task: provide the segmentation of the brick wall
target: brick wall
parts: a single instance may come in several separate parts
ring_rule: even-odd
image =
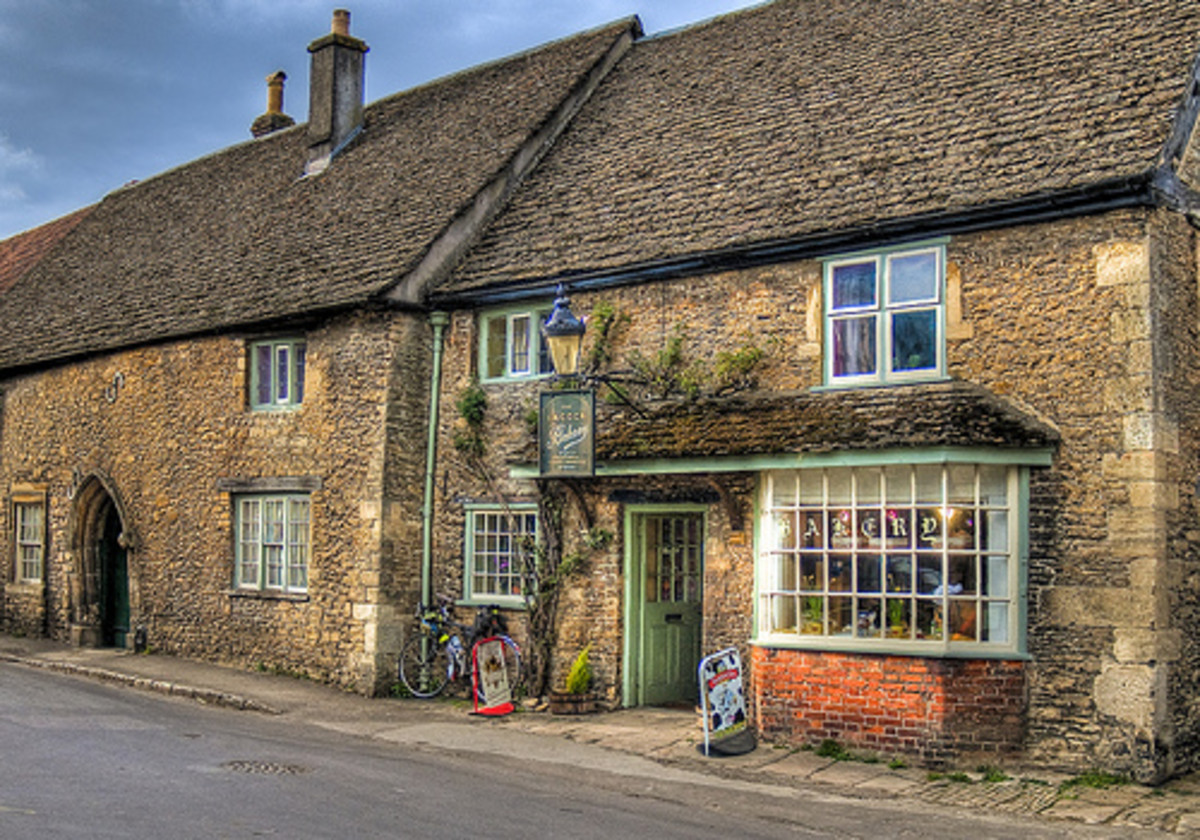
[[[831,738],[845,746],[883,753],[896,752],[917,755],[931,765],[962,761],[974,756],[1004,756],[1018,751],[1023,747],[1026,698],[1023,663],[995,660],[931,659],[916,657],[754,648],[752,659],[759,730],[764,739],[814,745]]]

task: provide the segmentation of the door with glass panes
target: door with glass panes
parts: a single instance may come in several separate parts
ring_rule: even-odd
[[[637,568],[640,641],[637,696],[642,705],[681,703],[694,704],[697,700],[697,671],[701,647],[704,519],[700,512],[642,514],[635,518],[635,558]]]

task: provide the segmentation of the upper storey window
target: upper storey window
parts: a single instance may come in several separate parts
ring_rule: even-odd
[[[548,309],[524,309],[485,314],[481,319],[480,366],[484,380],[498,380],[541,376],[553,373],[553,365],[539,327],[548,315]]]
[[[306,344],[304,340],[295,338],[254,342],[250,346],[250,358],[251,374],[250,393],[251,407],[256,410],[284,409],[299,406],[303,401],[306,358]]]
[[[829,260],[825,265],[825,380],[827,385],[868,385],[940,378],[944,375],[944,248],[935,246]]]

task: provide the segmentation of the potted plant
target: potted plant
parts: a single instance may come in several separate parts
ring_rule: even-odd
[[[596,695],[591,689],[593,677],[589,659],[590,643],[580,651],[568,673],[562,691],[551,690],[549,700],[550,713],[564,715],[592,713],[596,710]]]

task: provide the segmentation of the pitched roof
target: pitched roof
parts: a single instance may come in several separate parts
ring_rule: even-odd
[[[0,292],[5,291],[15,284],[21,276],[47,254],[49,250],[71,231],[94,207],[89,206],[33,229],[0,241]]]
[[[834,452],[838,451],[938,447],[1053,448],[1060,442],[1060,434],[1050,426],[980,386],[959,380],[932,384],[750,397],[666,405],[641,417],[621,411],[597,424],[596,457],[603,461]]]
[[[780,0],[635,45],[443,290],[443,294],[580,272],[597,272],[763,242],[788,241],[923,216],[991,206],[1152,172],[1157,166],[1189,87],[1189,73],[1200,45],[1200,3],[1195,0],[986,0]]]
[[[298,126],[221,151],[110,194],[0,300],[0,322],[13,322],[18,313],[26,329],[0,331],[0,370],[35,364],[146,342],[277,320],[362,303],[399,280],[490,179],[494,178],[617,41],[640,25],[631,18],[381,100],[365,108],[363,131],[323,175],[300,179],[306,157],[305,126]]]

